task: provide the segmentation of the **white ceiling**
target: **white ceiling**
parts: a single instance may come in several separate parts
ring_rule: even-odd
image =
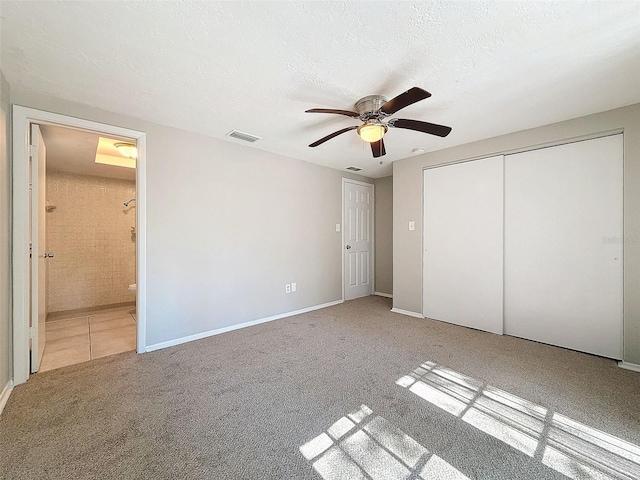
[[[349,165],[365,166],[365,175],[376,177],[391,174],[390,162],[410,156],[415,147],[430,151],[640,102],[640,2],[607,1],[501,2],[490,1],[372,2],[229,2],[195,1],[16,2],[1,1],[1,67],[11,86],[33,91],[196,132],[299,159],[342,169]],[[356,121],[345,116],[303,113],[310,107],[352,109],[354,102],[364,95],[381,94],[390,98],[416,85],[429,91],[434,95],[397,113],[394,117],[413,118],[454,127],[446,139],[395,128],[384,137],[387,153],[381,166],[355,132],[348,132],[314,149],[306,145]],[[224,136],[231,128],[263,137],[253,145]]]
[[[52,125],[41,125],[40,128],[47,151],[46,158],[48,171],[57,171],[78,174],[131,180],[135,180],[135,169],[104,164],[100,164],[95,162],[99,136],[95,133]]]

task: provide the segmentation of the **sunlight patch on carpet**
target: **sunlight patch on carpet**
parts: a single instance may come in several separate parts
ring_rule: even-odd
[[[525,454],[538,460],[547,466],[573,479],[640,479],[640,447],[571,419],[521,398],[439,365],[428,360],[409,375],[404,376],[395,383],[434,405]]]
[[[300,447],[300,451],[324,480],[351,479],[381,479],[392,478],[396,479],[409,478],[426,480],[434,478],[456,480],[468,480],[468,478],[441,458],[430,452],[411,437],[382,417],[373,414],[372,410],[365,405],[361,405],[360,409],[340,418],[322,433]]]

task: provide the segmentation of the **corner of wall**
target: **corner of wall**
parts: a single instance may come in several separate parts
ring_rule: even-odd
[[[11,198],[12,186],[11,115],[10,86],[0,69],[0,233],[0,296],[0,362],[0,413],[12,389],[13,365],[12,332],[11,249],[12,221],[12,202]]]

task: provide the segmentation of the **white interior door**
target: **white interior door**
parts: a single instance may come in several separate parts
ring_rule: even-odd
[[[374,198],[372,185],[348,180],[343,181],[343,191],[344,219],[343,226],[344,266],[344,298],[348,300],[373,294],[373,228]]]
[[[616,135],[506,156],[505,162],[505,333],[516,336],[617,359],[622,358],[623,294],[623,135]]]
[[[500,334],[503,332],[503,156],[497,156],[479,160],[427,169],[424,173],[424,214],[423,312],[425,317]]]
[[[39,127],[33,123],[31,127],[31,184],[32,188],[31,197],[31,243],[32,247],[31,262],[31,373],[39,371],[40,363],[45,346],[46,292],[46,265],[45,261],[46,233],[46,148]]]

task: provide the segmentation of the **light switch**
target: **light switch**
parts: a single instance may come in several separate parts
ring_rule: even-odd
[[[336,230],[334,231],[339,232],[340,232],[341,228],[341,225],[340,224],[336,224]]]
[[[415,223],[414,221],[410,221],[408,224],[408,228],[410,231],[414,231],[415,229]]]

